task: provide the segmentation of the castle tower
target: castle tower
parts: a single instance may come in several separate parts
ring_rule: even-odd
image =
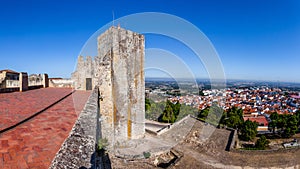
[[[74,81],[74,88],[77,90],[93,90],[96,84],[94,69],[95,69],[94,64],[93,58],[91,56],[87,56],[85,59],[83,56],[79,56],[77,61],[77,65],[76,70],[72,75],[71,79]]]
[[[107,138],[113,144],[120,143],[129,139],[135,139],[144,136],[145,130],[145,107],[144,103],[145,95],[144,70],[144,36],[128,30],[123,29],[119,27],[111,27],[98,37],[98,56],[94,59],[96,60],[95,67],[97,68],[96,72],[99,76],[98,80],[100,95],[100,112],[102,120],[101,124],[102,126],[102,136]]]

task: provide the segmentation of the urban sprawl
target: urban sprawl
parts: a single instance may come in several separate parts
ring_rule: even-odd
[[[180,104],[184,104],[202,110],[213,105],[213,103],[218,103],[219,106],[225,110],[227,110],[233,107],[239,108],[243,110],[243,117],[245,121],[249,119],[250,121],[257,122],[259,126],[258,131],[269,131],[268,125],[271,120],[270,115],[275,112],[279,114],[295,114],[298,109],[299,111],[300,101],[300,93],[295,91],[285,91],[277,87],[262,86],[252,87],[231,87],[224,89],[206,89],[200,90],[199,94],[195,94],[187,93],[184,94],[180,93],[180,89],[167,90],[171,88],[163,84],[156,87],[149,85],[153,88],[147,88],[146,92],[150,95],[162,95],[166,97],[173,103],[179,102]]]

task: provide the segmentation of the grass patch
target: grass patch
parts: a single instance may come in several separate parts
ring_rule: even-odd
[[[149,152],[143,152],[143,154],[146,159],[151,157],[151,153]]]

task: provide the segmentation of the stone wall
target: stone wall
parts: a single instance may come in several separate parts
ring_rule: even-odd
[[[33,74],[29,76],[28,75],[26,72],[19,72],[21,73],[16,72],[12,73],[4,71],[1,73],[0,74],[0,92],[6,92],[23,91],[41,88],[44,87],[44,88],[49,87],[49,83],[48,76],[47,74]]]
[[[227,151],[231,151],[235,150],[236,146],[238,139],[237,141],[238,137],[237,130],[230,128],[226,128],[226,130],[231,131],[230,135],[229,136],[227,144],[225,150]]]
[[[49,83],[48,76],[47,74],[33,74],[29,76],[28,79],[28,86],[38,86],[45,87],[43,88],[49,87]]]
[[[6,83],[5,88],[12,88],[19,87],[20,83],[19,85],[19,80],[6,80]]]
[[[65,168],[75,168],[77,169],[81,167],[84,168],[95,168],[96,162],[96,144],[100,137],[99,132],[100,134],[99,116],[98,93],[98,88],[95,88],[92,93],[78,119],[72,129],[68,137],[63,144],[53,160],[50,169]]]
[[[97,84],[98,79],[97,78],[97,74],[95,71],[96,69],[95,64],[96,64],[94,59],[90,56],[87,56],[85,59],[83,56],[79,56],[77,62],[76,72],[72,73],[71,79],[74,81],[74,88],[77,90],[86,90],[86,80],[87,78],[91,78],[92,80],[92,88],[94,88]]]
[[[49,87],[57,87],[68,88],[72,88],[74,87],[73,83],[74,85],[74,81],[70,79],[49,79],[49,83],[48,81]]]
[[[98,37],[98,53],[96,65],[99,78],[99,89],[101,98],[100,102],[101,106],[100,112],[103,123],[103,136],[108,138],[112,145],[116,145],[129,139],[134,139],[143,137],[145,130],[145,108],[144,101],[145,97],[144,70],[144,36],[128,30],[123,29],[119,27],[112,27]]]
[[[43,85],[43,76],[40,74],[31,74],[30,76],[29,74],[28,81],[28,85],[31,86],[36,86]]]

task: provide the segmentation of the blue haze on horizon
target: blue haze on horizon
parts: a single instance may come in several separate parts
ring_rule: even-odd
[[[148,1],[144,0],[134,1],[127,0],[93,1],[72,0],[60,1],[33,0],[21,1],[16,0],[6,1],[2,0],[0,4],[0,48],[1,54],[0,69],[12,69],[18,71],[25,71],[29,73],[48,73],[50,77],[69,77],[74,70],[77,58],[84,44],[93,33],[106,24],[112,21],[112,10],[116,18],[139,12],[162,12],[178,16],[190,22],[199,28],[210,40],[218,53],[223,65],[226,77],[230,79],[238,79],[261,80],[300,82],[300,1],[294,0],[263,0],[249,0],[245,1],[235,0],[213,0],[209,1],[187,0],[154,0]],[[202,65],[191,60],[193,53],[174,40],[166,38],[162,36],[146,35],[146,48],[160,48],[171,52],[177,55],[189,65],[197,77],[207,77]],[[151,76],[161,75],[152,72]]]

